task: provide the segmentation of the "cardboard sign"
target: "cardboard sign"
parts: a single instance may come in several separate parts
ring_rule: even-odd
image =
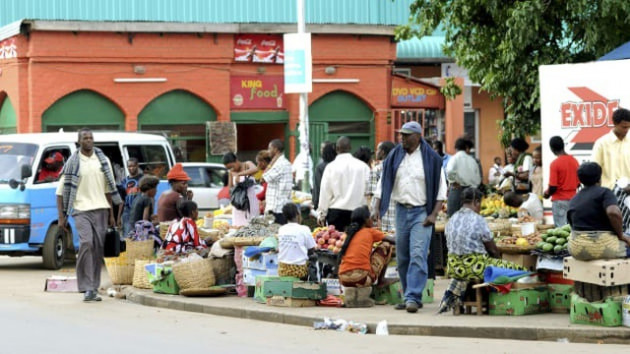
[[[56,292],[77,293],[79,292],[78,288],[77,277],[57,276],[52,276],[47,278],[45,283],[45,287],[44,291],[49,292]]]
[[[235,35],[234,52],[234,60],[238,62],[271,63],[280,64],[284,63],[284,58],[283,39],[281,35],[246,34]]]
[[[232,76],[230,80],[231,109],[285,109],[284,90],[284,80],[282,76],[277,76],[261,75],[253,76]]]

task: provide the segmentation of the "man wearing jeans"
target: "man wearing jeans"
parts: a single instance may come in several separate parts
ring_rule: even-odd
[[[550,139],[550,149],[557,157],[550,165],[549,187],[543,194],[545,200],[551,196],[553,220],[556,227],[567,225],[567,212],[569,208],[569,202],[576,194],[576,190],[580,183],[578,179],[577,172],[579,165],[578,161],[572,156],[567,154],[564,149],[564,141],[560,136],[555,136]]]
[[[422,295],[428,275],[428,267],[427,260],[433,229],[437,215],[446,199],[446,184],[440,156],[422,138],[422,128],[418,122],[409,122],[404,124],[400,131],[402,143],[395,147],[384,162],[382,176],[375,195],[374,218],[378,220],[387,210],[391,198],[396,204],[396,251],[398,270],[404,293],[404,304],[397,305],[396,309],[414,313],[422,306]]]

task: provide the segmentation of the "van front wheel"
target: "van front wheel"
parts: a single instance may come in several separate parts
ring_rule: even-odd
[[[51,226],[47,232],[42,252],[44,268],[55,270],[59,269],[63,266],[66,250],[66,240],[63,232],[56,224]]]

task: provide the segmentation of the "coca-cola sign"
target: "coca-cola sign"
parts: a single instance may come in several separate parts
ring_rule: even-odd
[[[284,62],[284,52],[282,36],[278,35],[244,34],[235,35],[234,50],[234,60],[238,62],[270,63],[283,64]]]

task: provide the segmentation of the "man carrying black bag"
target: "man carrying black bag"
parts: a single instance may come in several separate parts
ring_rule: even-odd
[[[56,192],[59,221],[59,225],[64,231],[68,232],[67,218],[70,214],[74,219],[76,228],[79,234],[80,243],[76,269],[79,291],[84,293],[83,302],[101,301],[98,292],[101,270],[103,261],[105,237],[108,225],[112,228],[115,224],[112,204],[118,205],[123,202],[118,194],[110,161],[99,148],[95,148],[92,130],[83,127],[78,133],[78,141],[80,149],[74,152],[64,167],[63,174]]]

